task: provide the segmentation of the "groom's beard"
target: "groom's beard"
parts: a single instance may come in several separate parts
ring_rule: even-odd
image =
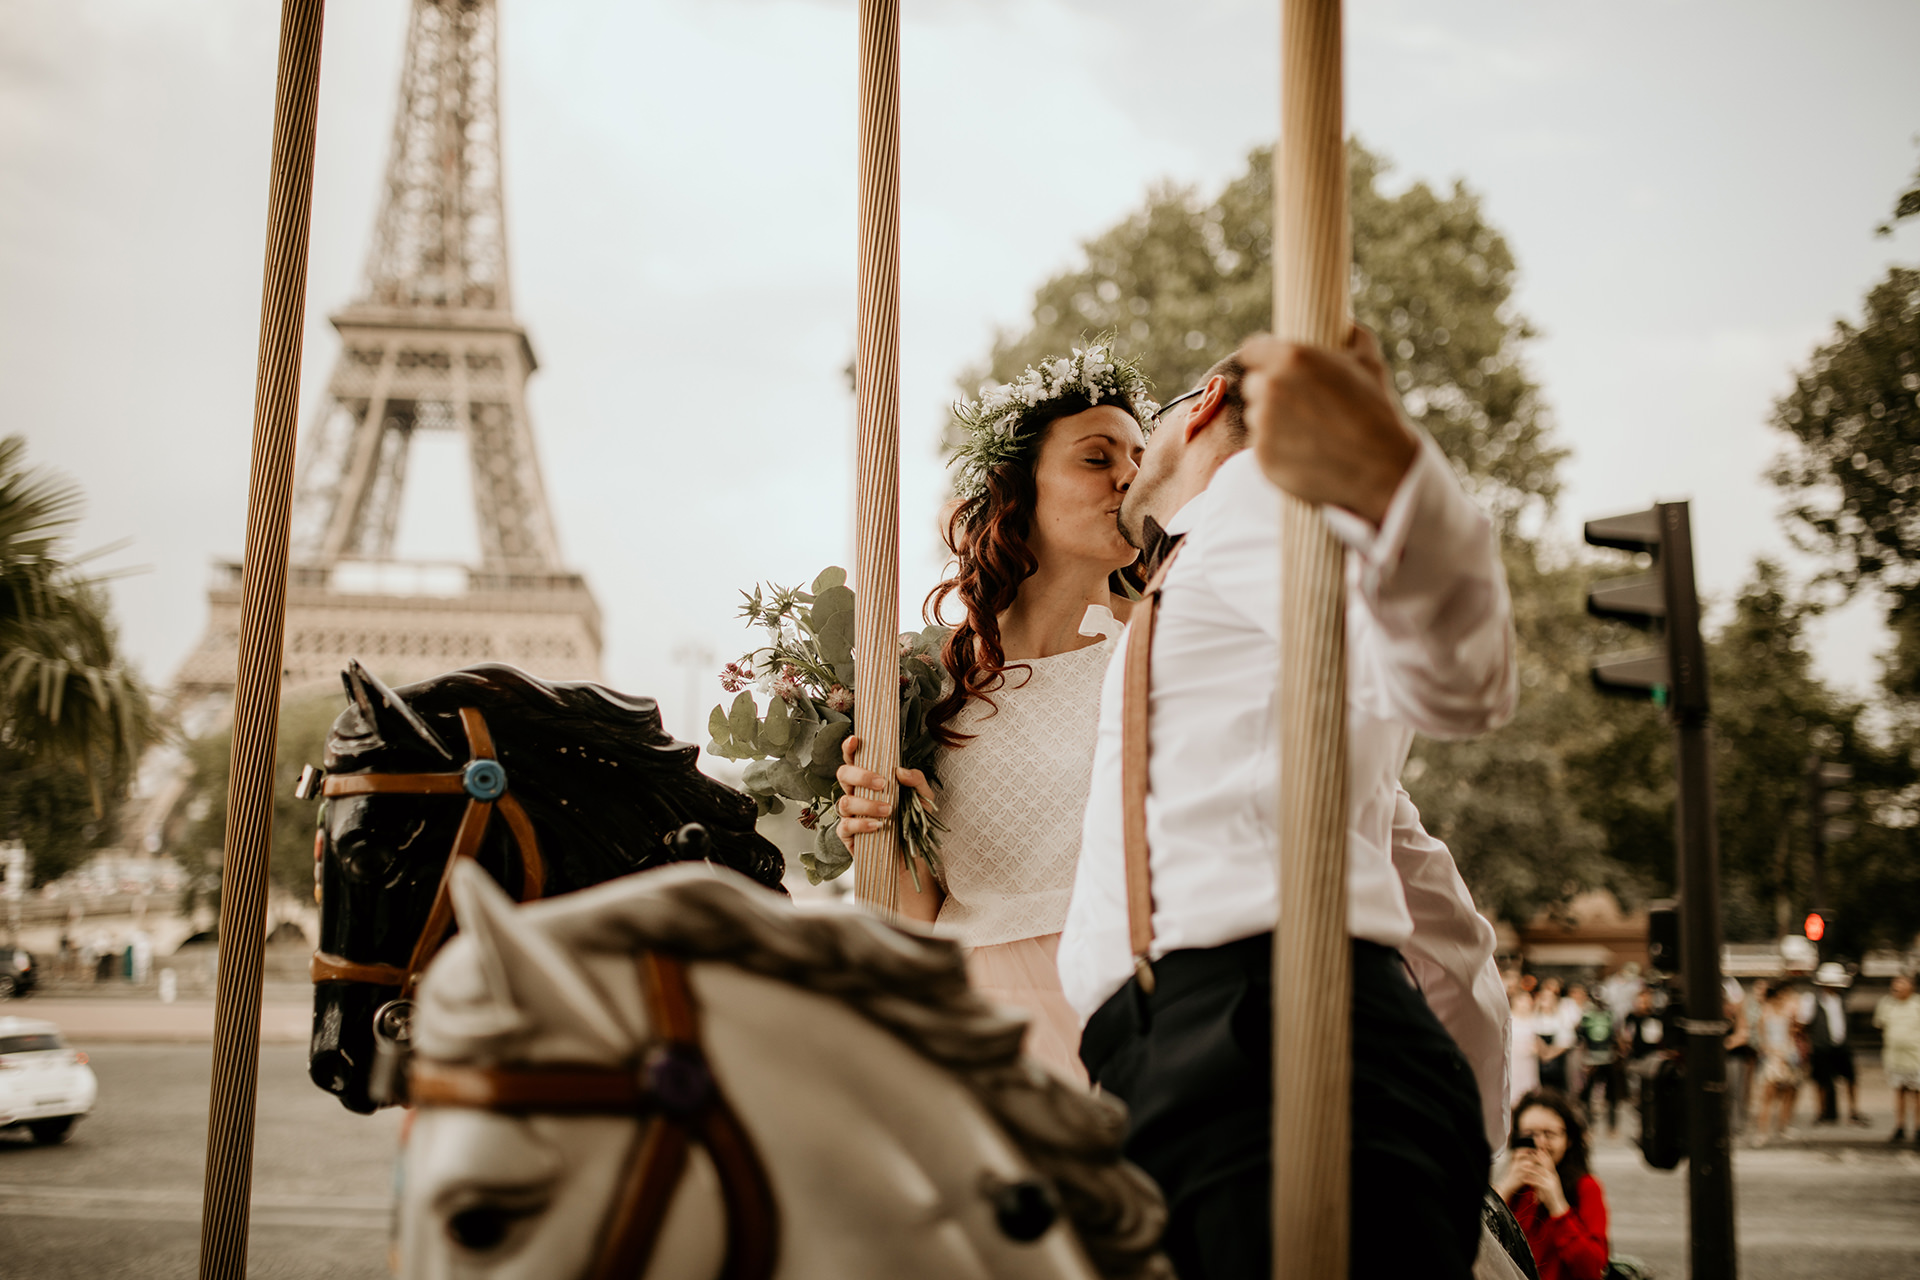
[[[1122,537],[1137,550],[1143,550],[1146,543],[1144,502],[1133,502],[1134,492],[1130,491],[1124,498],[1117,514],[1118,529]]]

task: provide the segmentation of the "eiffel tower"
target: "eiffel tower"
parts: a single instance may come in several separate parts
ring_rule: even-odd
[[[598,678],[601,643],[599,610],[582,576],[562,567],[525,401],[525,380],[537,366],[529,337],[511,313],[498,104],[498,27],[494,0],[414,0],[383,202],[367,264],[364,295],[331,317],[342,345],[303,450],[296,489],[283,679],[288,686],[333,679],[351,657],[394,684],[482,661],[505,661],[547,678]],[[460,432],[467,446],[481,559],[477,566],[400,561],[393,556],[409,456],[416,433]],[[240,565],[222,563],[209,593],[209,629],[175,678],[182,706],[231,697],[237,656]]]

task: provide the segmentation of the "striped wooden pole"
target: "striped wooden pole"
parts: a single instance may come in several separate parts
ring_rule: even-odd
[[[857,406],[855,721],[861,747],[855,762],[888,780],[878,797],[898,801],[894,775],[899,759],[898,615],[899,293],[899,0],[861,0],[859,12],[859,132]],[[883,913],[892,914],[897,904],[899,840],[897,821],[876,832],[854,837],[856,899]]]
[[[1288,496],[1283,513],[1280,668],[1279,913],[1275,949],[1274,1275],[1284,1277],[1342,1277],[1348,1274],[1351,1143],[1350,1131],[1352,980],[1346,879],[1348,807],[1344,554],[1316,507]],[[1275,333],[1283,339],[1329,346],[1343,345],[1349,324],[1350,254],[1342,99],[1341,0],[1282,0],[1281,133],[1275,152]]]
[[[272,784],[281,678],[290,512],[303,329],[324,0],[283,0],[271,162],[269,202],[237,674],[219,927],[219,958],[199,1274],[202,1280],[235,1280],[246,1275],[267,881],[273,803]]]

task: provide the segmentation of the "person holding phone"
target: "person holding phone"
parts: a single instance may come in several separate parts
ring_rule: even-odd
[[[1588,1171],[1588,1130],[1576,1103],[1560,1090],[1544,1088],[1529,1092],[1514,1106],[1508,1165],[1493,1186],[1514,1214],[1529,1242],[1541,1280],[1602,1280],[1609,1266],[1608,1214],[1600,1182]]]

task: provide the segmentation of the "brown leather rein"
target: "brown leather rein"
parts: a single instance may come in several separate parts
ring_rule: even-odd
[[[321,791],[328,798],[368,795],[465,795],[468,800],[429,913],[405,967],[358,961],[316,950],[310,968],[312,982],[345,981],[401,988],[403,997],[410,997],[421,973],[442,945],[453,920],[451,888],[453,866],[463,857],[476,857],[496,806],[508,825],[518,851],[522,872],[521,902],[542,897],[545,872],[533,826],[516,798],[510,792],[484,717],[478,709],[465,706],[458,711],[469,742],[470,760],[462,770],[449,773],[328,775]]]
[[[675,958],[648,950],[638,956],[640,984],[658,1039],[637,1067],[559,1064],[489,1068],[413,1056],[409,1070],[411,1103],[417,1107],[457,1107],[512,1114],[637,1116],[643,1123],[604,1228],[590,1277],[594,1280],[625,1280],[645,1273],[695,1141],[704,1145],[718,1173],[728,1225],[723,1280],[769,1280],[779,1253],[778,1210],[770,1182],[749,1137],[729,1105],[706,1060],[699,1034],[698,1014],[684,964]]]

